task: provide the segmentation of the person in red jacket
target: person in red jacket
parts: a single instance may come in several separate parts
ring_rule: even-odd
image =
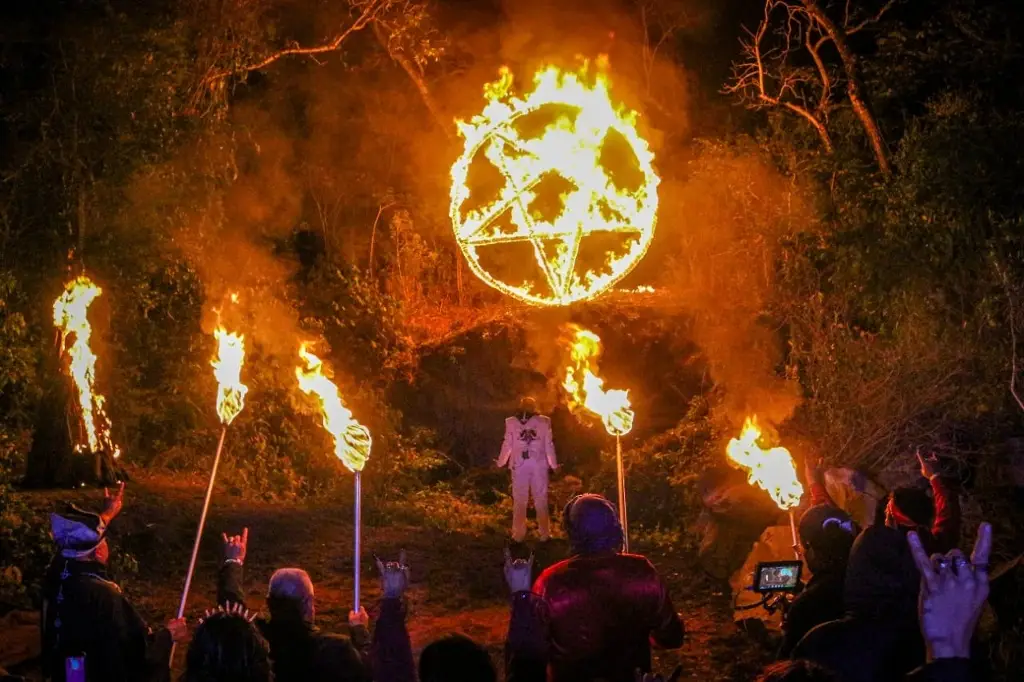
[[[550,682],[589,682],[598,678],[610,682],[634,682],[636,671],[651,672],[651,644],[668,649],[679,648],[683,643],[684,627],[674,608],[665,584],[652,564],[644,556],[622,553],[623,535],[614,507],[602,495],[586,494],[575,498],[565,507],[563,521],[574,556],[550,567],[538,577],[532,591],[543,605],[540,610]]]

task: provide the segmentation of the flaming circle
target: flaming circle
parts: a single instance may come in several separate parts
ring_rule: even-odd
[[[610,100],[605,58],[601,58],[594,78],[589,78],[586,62],[577,73],[565,73],[553,66],[536,73],[533,90],[521,98],[512,94],[512,73],[504,67],[499,80],[485,87],[486,108],[469,122],[457,121],[465,149],[452,168],[450,214],[456,239],[472,270],[487,284],[519,300],[536,305],[563,305],[594,298],[613,286],[637,265],[650,246],[656,222],[659,178],[653,169],[653,154],[636,129],[636,113],[614,105]]]

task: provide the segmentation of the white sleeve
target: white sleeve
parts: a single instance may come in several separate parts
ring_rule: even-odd
[[[497,467],[503,467],[507,465],[512,452],[515,437],[512,426],[507,420],[505,426],[505,433],[499,456],[497,463]]]

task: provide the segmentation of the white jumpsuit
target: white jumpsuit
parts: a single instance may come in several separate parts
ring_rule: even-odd
[[[512,473],[513,510],[512,539],[517,542],[522,542],[526,534],[526,518],[529,499],[532,494],[541,540],[547,540],[550,535],[550,526],[547,493],[549,469],[558,467],[553,443],[550,418],[540,415],[534,415],[524,421],[517,417],[511,417],[505,420],[505,436],[497,463],[499,467],[509,466]]]

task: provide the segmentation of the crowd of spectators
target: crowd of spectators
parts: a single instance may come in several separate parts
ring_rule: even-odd
[[[496,682],[500,677],[485,647],[462,635],[444,636],[425,647],[416,661],[407,627],[405,597],[410,572],[404,553],[394,561],[376,561],[383,588],[372,628],[367,611],[350,612],[346,634],[322,631],[316,624],[315,585],[301,568],[279,568],[266,585],[266,613],[250,613],[242,590],[249,532],[223,535],[224,561],[218,573],[217,605],[206,612],[191,635],[184,619],[169,619],[162,628],[151,629],[105,570],[110,556],[105,531],[122,507],[123,485],[97,514],[74,508],[50,518],[58,550],[46,578],[42,614],[45,678],[57,682],[138,682],[169,679],[169,657],[174,643],[186,648],[183,682]],[[780,661],[761,672],[762,681],[888,682],[893,681],[966,682],[974,679],[970,659],[972,634],[987,596],[991,528],[982,523],[970,558],[956,548],[960,518],[957,496],[936,471],[933,459],[920,458],[922,473],[929,481],[931,496],[911,487],[893,491],[878,522],[862,530],[829,499],[819,468],[807,469],[812,503],[799,522],[802,553],[812,577],[787,610]],[[684,625],[656,568],[643,556],[623,552],[623,535],[614,506],[598,494],[574,497],[561,515],[571,555],[534,576],[534,558],[516,558],[506,548],[504,574],[509,590],[509,621],[502,676],[509,682],[675,682],[686,671],[652,672],[652,647],[675,649],[684,643]]]

